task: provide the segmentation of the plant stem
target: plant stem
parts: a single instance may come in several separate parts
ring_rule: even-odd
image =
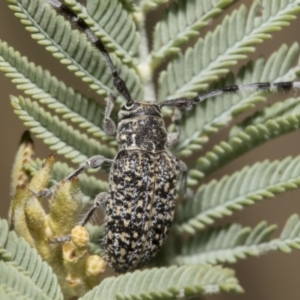
[[[138,24],[138,27],[141,37],[140,45],[139,50],[140,61],[137,67],[143,83],[145,92],[144,97],[145,98],[141,100],[151,101],[155,101],[155,90],[152,78],[153,72],[153,71],[150,64],[150,58],[148,44],[147,33],[145,23],[145,15],[143,11],[138,11],[135,16]]]

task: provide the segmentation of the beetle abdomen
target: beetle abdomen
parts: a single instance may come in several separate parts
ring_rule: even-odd
[[[153,153],[141,150],[124,150],[119,152],[110,172],[110,189],[111,197],[106,206],[106,217],[105,226],[106,230],[105,239],[106,258],[109,264],[118,272],[123,272],[140,267],[149,261],[157,252],[161,247],[166,238],[173,219],[175,207],[176,185],[179,172],[179,167],[177,158],[171,153],[164,151],[157,153]]]

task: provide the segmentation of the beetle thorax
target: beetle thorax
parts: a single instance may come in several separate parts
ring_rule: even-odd
[[[126,107],[121,110],[119,114],[120,121],[118,125],[118,129],[117,140],[120,150],[127,149],[139,149],[147,151],[154,152],[165,150],[167,138],[167,133],[164,121],[161,116],[159,108],[155,104],[143,103],[134,103],[135,107],[130,107],[132,108],[126,111]]]

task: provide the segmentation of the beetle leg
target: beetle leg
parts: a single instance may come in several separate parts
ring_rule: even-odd
[[[172,119],[171,119],[175,126],[176,130],[175,132],[169,133],[168,132],[167,139],[167,146],[170,146],[174,144],[179,140],[181,131],[179,126],[180,122],[182,116],[180,111],[178,110],[180,109],[175,108],[173,112]]]
[[[102,192],[98,194],[95,199],[93,205],[84,216],[78,225],[81,226],[85,226],[89,221],[93,215],[96,210],[100,207],[104,207],[109,199],[110,195],[110,193],[106,192]]]
[[[110,165],[112,164],[114,160],[108,159],[100,155],[96,155],[91,157],[81,166],[65,178],[62,180],[71,180],[75,177],[76,177],[82,173],[87,169],[96,169],[100,167],[104,164],[108,164]],[[36,192],[32,191],[33,195],[37,197],[47,198],[51,196],[54,192],[56,188],[56,185],[55,185],[49,189],[44,189],[38,192]]]
[[[110,136],[114,136],[116,133],[116,125],[112,119],[110,117],[111,114],[113,109],[116,98],[113,94],[110,94],[109,98],[108,96],[108,99],[105,111],[105,116],[103,122],[103,127],[106,134]]]
[[[108,159],[100,155],[96,155],[91,157],[84,163],[84,164],[75,170],[75,171],[65,178],[66,180],[70,180],[75,177],[76,177],[82,173],[87,169],[95,169],[99,168],[103,165],[106,164],[111,165],[114,161],[115,160]]]
[[[94,214],[96,210],[100,207],[101,207],[105,206],[110,196],[110,193],[106,192],[102,192],[98,194],[95,199],[93,205],[87,212],[78,224],[80,226],[85,226],[89,221]],[[52,243],[63,243],[71,240],[71,235],[69,234],[65,236],[63,236],[57,237],[49,241]]]

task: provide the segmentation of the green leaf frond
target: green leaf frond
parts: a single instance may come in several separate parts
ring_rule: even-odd
[[[0,219],[0,271],[2,275],[0,277],[0,286],[5,288],[6,291],[15,291],[18,296],[24,295],[26,297],[21,299],[45,299],[58,300],[63,299],[56,276],[53,273],[51,268],[47,263],[42,261],[36,250],[30,247],[28,243],[22,238],[17,237],[16,232],[9,232],[9,227],[7,221]]]
[[[15,112],[18,116],[37,138],[43,139],[44,143],[48,145],[50,149],[55,150],[59,154],[63,155],[75,163],[81,163],[85,161],[90,157],[94,155],[102,155],[110,158],[114,157],[115,151],[109,147],[104,145],[100,145],[98,141],[88,137],[87,135],[81,133],[77,130],[74,129],[65,122],[59,120],[55,115],[54,117],[48,112],[47,112],[36,103],[22,97],[16,98],[18,97],[11,96],[11,102]]]
[[[72,71],[85,82],[88,83],[90,88],[94,90],[99,94],[104,95],[108,95],[112,90],[113,86],[111,76],[101,55],[97,49],[88,41],[86,35],[76,30],[72,30],[71,24],[61,16],[52,8],[42,0],[34,0],[30,1],[24,0],[8,0],[10,3],[9,7],[14,11],[16,16],[20,18],[25,27],[31,34],[32,38],[36,40],[41,45],[45,46],[47,50],[51,52],[53,56],[59,59],[62,64],[66,65],[68,69]],[[121,77],[124,79],[133,98],[140,99],[142,95],[142,89],[140,79],[135,70],[121,63],[116,56],[112,54],[112,59],[116,65]]]
[[[71,9],[79,15],[90,27],[97,37],[98,36],[107,48],[120,58],[123,62],[132,66],[136,66],[137,64],[138,46],[140,42],[140,37],[131,13],[133,8],[131,5],[131,12],[124,9],[125,6],[129,8],[130,2],[117,0],[109,1],[95,1],[87,0],[86,7],[75,0],[67,0],[66,2]]]
[[[19,295],[16,291],[12,290],[11,288],[7,286],[1,285],[0,288],[0,299],[11,300],[22,300],[29,299],[24,297],[23,295]]]
[[[198,266],[188,266],[178,267],[174,266],[167,268],[154,268],[149,270],[137,271],[113,278],[108,278],[102,281],[100,285],[95,288],[80,299],[81,300],[100,299],[113,299],[122,300],[147,299],[151,300],[158,299],[185,299],[185,297],[189,297],[222,292],[244,292],[234,275],[234,271],[216,266],[200,265]]]
[[[193,237],[183,244],[180,254],[176,257],[174,262],[178,264],[194,264],[207,263],[211,264],[222,263],[234,263],[241,259],[244,259],[248,256],[259,256],[274,251],[279,250],[288,254],[293,249],[300,249],[300,220],[298,215],[294,213],[288,220],[279,238],[271,239],[270,237],[276,229],[277,225],[269,225],[264,221],[258,224],[255,228],[243,227],[238,224],[233,224],[228,227],[208,230],[203,234]]]
[[[154,33],[154,42],[152,56],[152,65],[156,66],[160,64],[168,55],[180,52],[180,46],[184,45],[190,41],[194,37],[199,35],[199,31],[208,25],[210,20],[220,14],[224,8],[231,4],[235,0],[216,0],[205,2],[200,2],[196,0],[191,0],[189,1],[182,1],[178,3],[174,2],[166,11],[164,18],[156,25]]]
[[[176,145],[174,149],[178,155],[185,156],[191,155],[196,150],[201,149],[202,145],[208,141],[207,137],[225,127],[233,118],[239,114],[254,108],[258,103],[265,102],[268,94],[264,91],[261,92],[226,94],[210,99],[202,104],[194,106],[193,110],[183,115],[182,121],[180,141]],[[212,90],[228,85],[239,84],[243,84],[251,82],[267,82],[288,81],[296,79],[300,71],[299,50],[299,44],[295,43],[291,46],[283,45],[276,51],[272,53],[268,60],[263,57],[258,58],[255,63],[250,62],[239,70],[236,79],[231,72],[222,80],[212,87]],[[293,67],[297,58],[297,65]]]
[[[229,71],[229,67],[235,65],[238,60],[245,59],[248,53],[255,51],[254,45],[258,44],[271,37],[271,33],[275,31],[281,30],[283,26],[288,26],[292,20],[296,18],[295,15],[300,10],[299,1],[289,0],[282,0],[278,1],[270,1],[264,6],[264,1],[255,1],[247,15],[247,8],[242,5],[239,9],[234,11],[230,16],[226,16],[223,22],[214,31],[207,34],[205,38],[198,41],[193,48],[188,48],[184,55],[181,55],[169,64],[166,71],[162,72],[159,79],[159,101],[176,96],[197,96],[196,91],[207,89],[210,82],[217,79],[221,75],[226,75]],[[257,11],[258,5],[261,5],[265,7],[261,16],[254,17]]]
[[[259,123],[254,125],[250,125],[245,128],[245,130],[238,132],[226,141],[222,141],[216,145],[209,151],[198,159],[196,168],[198,176],[198,179],[207,175],[222,166],[226,164],[256,147],[266,142],[299,129],[300,125],[300,113],[298,105],[293,113],[289,113],[280,117],[268,120],[264,123]],[[292,99],[296,103],[300,103],[300,97]],[[193,178],[193,171],[191,175]]]
[[[41,66],[36,66],[33,62],[29,62],[27,58],[22,56],[6,43],[0,40],[0,69],[16,86],[19,89],[36,100],[54,110],[57,114],[61,114],[63,118],[76,124],[94,136],[104,141],[109,139],[105,133],[101,129],[104,112],[102,108],[93,99],[88,99],[81,94],[68,87],[61,81],[51,75],[48,70],[43,70]]]
[[[84,196],[83,199],[83,206],[84,206],[94,200],[94,197],[101,192],[106,191],[109,189],[107,181],[103,181],[93,176],[82,173],[79,177],[80,179],[79,185],[80,189]],[[74,169],[69,167],[66,163],[56,162],[55,163],[52,168],[51,177],[55,184],[56,183],[62,180],[72,173]],[[40,171],[43,161],[39,159],[36,159],[26,166],[26,170],[30,172],[31,176],[34,176],[39,169]]]
[[[265,108],[257,113],[253,116],[248,118],[240,124],[232,128],[230,132],[229,137],[231,138],[235,136],[239,133],[243,131],[249,126],[267,122],[269,120],[275,119],[281,116],[286,117],[295,115],[296,116],[300,114],[300,103],[293,98],[290,98],[282,102],[278,102],[270,106]]]
[[[224,176],[219,181],[213,180],[207,184],[201,185],[197,191],[193,199],[188,200],[179,205],[177,213],[176,226],[177,232],[184,233],[196,234],[197,230],[202,229],[214,223],[216,219],[219,219],[232,214],[235,210],[241,210],[245,207],[267,198],[271,198],[278,194],[300,186],[300,156],[294,158],[288,157],[281,161],[272,161],[266,160],[244,168],[230,176]]]
[[[43,294],[35,285],[32,281],[25,273],[21,272],[16,268],[10,264],[6,264],[2,261],[0,261],[0,270],[1,274],[5,274],[5,276],[2,275],[0,278],[0,284],[5,287],[5,291],[9,293],[14,292],[16,297],[23,300],[25,295],[25,299],[40,300],[48,300],[52,299]],[[6,299],[5,297],[1,299]]]

